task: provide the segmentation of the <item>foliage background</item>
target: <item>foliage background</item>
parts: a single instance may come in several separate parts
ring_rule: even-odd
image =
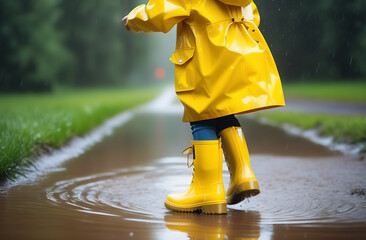
[[[148,37],[142,38],[123,30],[121,19],[136,3],[135,1],[115,0],[31,0],[23,1],[18,0],[14,1],[0,1],[0,91],[48,91],[59,85],[75,87],[86,86],[117,85],[126,80],[131,72],[132,66],[138,61],[142,65],[145,58],[140,57],[147,48]],[[130,55],[135,56],[128,61]]]
[[[108,86],[124,85],[133,82],[144,84],[149,81],[152,67],[158,67],[163,60],[159,58],[152,61],[147,55],[152,54],[156,56],[166,48],[166,42],[153,40],[152,34],[140,35],[125,31],[120,19],[137,5],[148,1],[115,0],[16,0],[14,1],[0,1],[0,91],[49,91],[59,86],[73,87]],[[299,0],[257,0],[257,4],[261,15],[261,24],[260,28],[268,41],[284,82],[302,81],[310,79],[320,79],[324,82],[328,79],[344,80],[365,79],[366,70],[363,66],[366,61],[366,1],[362,0],[343,1],[339,0]],[[174,34],[168,40],[174,43]],[[168,70],[172,81],[171,65]],[[167,65],[165,61],[162,65]]]
[[[340,81],[344,79],[348,80],[365,78],[366,74],[366,69],[363,64],[366,62],[366,1],[360,0],[345,1],[339,0],[323,0],[319,1],[313,0],[277,0],[267,1],[261,0],[257,2],[261,17],[261,24],[260,28],[269,43],[280,72],[285,81],[300,81],[303,79],[336,79]]]

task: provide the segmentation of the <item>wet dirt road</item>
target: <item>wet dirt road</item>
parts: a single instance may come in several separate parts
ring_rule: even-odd
[[[366,197],[350,193],[354,189],[366,189],[366,161],[361,161],[355,157],[343,156],[299,137],[289,135],[280,129],[245,118],[239,118],[243,125],[251,155],[252,166],[262,189],[261,194],[239,204],[229,207],[227,215],[203,215],[168,211],[163,204],[167,193],[186,190],[191,180],[192,170],[187,168],[185,157],[180,155],[181,150],[188,146],[191,138],[188,125],[180,122],[181,112],[161,109],[165,111],[136,114],[132,119],[118,129],[111,135],[82,155],[67,162],[36,179],[10,188],[0,193],[0,239],[366,239]],[[224,167],[224,185],[228,186],[229,176],[226,167]]]
[[[328,114],[341,115],[366,116],[366,104],[362,103],[335,102],[324,101],[304,99],[288,98],[286,100],[286,111],[305,112],[315,113]]]

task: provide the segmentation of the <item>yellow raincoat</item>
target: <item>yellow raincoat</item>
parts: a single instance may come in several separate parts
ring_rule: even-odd
[[[147,5],[140,5],[129,13],[126,27],[136,32],[169,32],[177,23],[177,34],[176,49],[170,59],[175,65],[175,90],[185,109],[183,118],[183,122],[189,122],[215,118],[232,114],[245,113],[285,105],[280,78],[274,61],[268,46],[258,28],[260,20],[256,5],[250,0],[150,0]]]

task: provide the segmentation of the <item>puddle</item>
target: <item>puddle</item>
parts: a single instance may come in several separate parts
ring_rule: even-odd
[[[261,185],[262,192],[259,196],[230,207],[234,212],[255,212],[261,215],[257,222],[261,224],[310,224],[315,225],[323,223],[352,222],[363,222],[366,215],[366,202],[362,197],[351,195],[351,189],[366,185],[366,180],[359,182],[365,171],[365,164],[361,162],[352,162],[353,165],[358,165],[358,171],[352,168],[341,158],[304,160],[300,158],[280,157],[267,158],[269,156],[254,155],[251,161]],[[168,193],[176,191],[184,191],[191,180],[191,170],[185,167],[185,158],[164,158],[157,161],[152,165],[140,167],[125,168],[105,173],[59,181],[52,186],[46,189],[46,198],[55,205],[64,206],[70,205],[74,210],[99,215],[111,216],[138,222],[148,221],[162,222],[168,212],[163,205],[163,201]],[[229,181],[229,174],[225,169],[224,174],[224,183],[227,188]],[[319,175],[318,169],[328,169]]]
[[[186,167],[186,159],[178,154],[188,145],[191,138],[189,126],[180,122],[181,115],[156,111],[148,113],[140,113],[101,142],[85,153],[58,166],[58,170],[23,184],[15,186],[0,194],[0,239],[7,239],[168,239],[297,239],[301,238],[320,239],[358,239],[366,237],[366,196],[351,195],[352,189],[364,189],[366,185],[366,162],[342,155],[297,136],[289,135],[285,131],[244,118],[239,118],[243,125],[251,155],[252,166],[260,184],[261,194],[251,199],[230,207],[227,215],[218,216],[171,212],[164,208],[164,200],[168,193],[186,190],[191,180],[192,170]],[[229,174],[224,166],[224,185],[228,186]]]

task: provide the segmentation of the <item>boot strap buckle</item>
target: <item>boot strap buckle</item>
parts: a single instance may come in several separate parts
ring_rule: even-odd
[[[193,165],[193,160],[191,164],[189,160],[189,158],[193,151],[193,147],[191,146],[187,148],[182,151],[182,154],[187,156],[187,164],[188,168],[192,167]]]

